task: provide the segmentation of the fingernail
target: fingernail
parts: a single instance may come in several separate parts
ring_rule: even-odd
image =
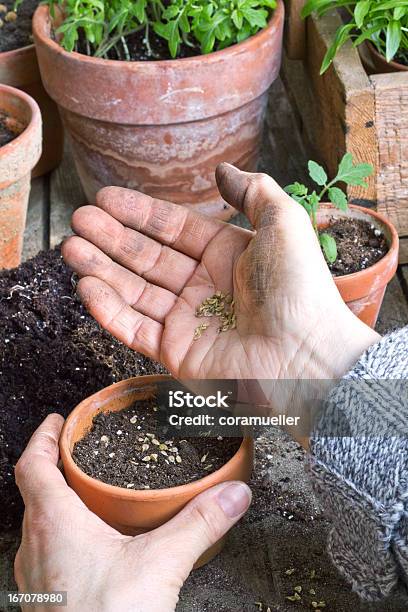
[[[226,515],[230,518],[234,518],[240,515],[246,511],[250,505],[252,496],[249,487],[243,483],[239,482],[234,482],[223,488],[217,495],[218,503]]]

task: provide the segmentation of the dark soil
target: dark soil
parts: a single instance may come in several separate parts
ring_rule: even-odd
[[[13,468],[33,431],[49,412],[58,412],[66,416],[82,399],[113,382],[136,375],[164,372],[162,366],[128,349],[101,328],[88,314],[76,298],[72,274],[62,261],[59,249],[38,254],[30,261],[13,270],[0,272],[0,497],[3,501],[0,516],[0,529],[18,525],[21,521],[23,505],[14,482]]]
[[[349,274],[363,270],[371,266],[387,254],[389,249],[387,242],[383,234],[375,226],[361,220],[341,219],[334,222],[324,231],[333,237],[336,241],[338,254],[335,262],[328,265],[334,277]]]
[[[151,31],[149,35],[150,50],[146,44],[144,29],[127,37],[125,40],[129,56],[127,57],[127,52],[122,43],[120,42],[108,52],[107,59],[117,60],[144,61],[165,60],[172,59],[168,47],[167,41],[157,35]],[[181,43],[177,58],[182,58],[196,56],[201,54],[200,47],[196,46],[192,47]],[[85,40],[83,39],[79,41],[78,52],[83,54],[87,54],[87,50]]]
[[[184,484],[204,477],[220,468],[237,452],[241,442],[240,438],[226,438],[196,437],[177,439],[164,435],[158,426],[156,401],[152,400],[138,401],[129,408],[120,412],[102,413],[94,418],[92,428],[83,439],[74,446],[73,457],[78,466],[88,475],[109,484],[125,488],[144,489],[162,489]]]
[[[0,52],[8,51],[20,48],[32,44],[32,28],[31,23],[33,14],[39,3],[39,0],[24,0],[18,9],[17,18],[13,22],[12,17],[8,17],[9,12],[14,12],[14,0],[0,0],[0,5],[7,7],[7,11],[0,10],[0,18],[3,24],[0,30]]]
[[[4,146],[16,138],[20,134],[21,130],[10,129],[10,116],[0,111],[0,147]]]

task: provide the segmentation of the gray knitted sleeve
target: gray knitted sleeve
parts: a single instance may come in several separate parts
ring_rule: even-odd
[[[332,391],[320,415],[311,439],[311,459],[310,466],[316,490],[333,522],[328,544],[331,557],[338,568],[359,595],[367,600],[376,600],[388,595],[399,586],[408,585],[408,401],[407,397],[408,375],[408,327],[385,336],[378,344],[369,348],[356,365]]]

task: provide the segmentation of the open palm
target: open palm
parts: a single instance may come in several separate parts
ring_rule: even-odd
[[[304,376],[324,376],[326,354],[321,354],[319,346],[333,337],[341,326],[350,337],[354,332],[356,319],[344,305],[333,282],[306,214],[270,177],[245,173],[223,163],[216,172],[219,188],[224,199],[247,215],[257,232],[252,232],[197,214],[188,208],[153,199],[139,192],[109,186],[98,193],[96,205],[79,208],[74,214],[72,224],[76,235],[64,242],[63,253],[66,262],[82,277],[77,288],[81,298],[90,312],[102,326],[131,348],[162,362],[174,376],[181,378],[294,378]],[[217,290],[234,295],[237,324],[236,329],[218,333],[219,322],[216,318],[200,319],[196,317],[196,308]],[[210,324],[199,339],[193,340],[194,330],[204,321]]]

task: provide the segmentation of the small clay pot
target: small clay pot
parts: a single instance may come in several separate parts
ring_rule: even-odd
[[[17,89],[0,84],[0,110],[9,115],[15,124],[24,130],[15,139],[0,148],[0,268],[10,268],[20,265],[26,217],[30,186],[31,171],[38,161],[41,154],[41,115],[38,105],[31,97]]]
[[[63,151],[63,130],[57,107],[46,92],[42,83],[34,45],[30,45],[19,49],[0,53],[0,83],[21,89],[35,99],[40,108],[43,120],[43,150],[42,155],[32,174],[33,177],[41,176],[58,166],[61,160]]]
[[[358,318],[374,329],[387,285],[395,274],[398,264],[399,241],[396,229],[385,216],[370,209],[357,206],[350,206],[348,211],[340,211],[329,204],[324,204],[318,211],[317,219],[319,228],[323,229],[328,226],[333,219],[348,218],[366,221],[382,231],[389,245],[389,250],[386,255],[372,266],[362,271],[334,278],[335,283],[343,299],[347,305]]]
[[[39,5],[33,19],[33,31],[42,78],[48,93],[58,104],[65,128],[69,134],[76,166],[88,201],[94,203],[96,192],[102,187],[111,185],[127,187],[146,193],[153,197],[193,206],[200,212],[228,221],[237,211],[220,197],[215,180],[215,168],[220,161],[227,161],[244,170],[254,171],[257,165],[269,87],[277,77],[280,69],[284,10],[283,0],[279,1],[267,27],[245,41],[223,50],[204,55],[174,60],[129,62],[94,58],[74,52],[68,53],[51,37],[53,26],[48,7]],[[61,22],[61,15],[56,15],[55,26]]]
[[[369,72],[373,74],[373,69],[375,74],[382,74],[394,72],[401,72],[408,71],[408,67],[398,62],[394,61],[387,62],[386,58],[381,54],[379,53],[374,44],[369,41],[368,40],[364,48],[368,51],[369,60],[372,66],[367,66]],[[362,61],[366,66],[366,62]]]
[[[191,500],[198,494],[215,485],[227,481],[234,480],[249,481],[253,465],[253,439],[245,436],[237,453],[221,468],[205,477],[190,483],[172,488],[151,490],[140,490],[126,489],[106,484],[87,475],[75,464],[71,454],[75,443],[82,438],[91,429],[93,417],[101,412],[120,411],[132,405],[135,401],[154,397],[157,391],[157,383],[170,379],[169,376],[152,375],[132,378],[109,386],[82,401],[67,418],[60,437],[60,452],[66,478],[69,484],[87,506],[91,510],[107,523],[122,533],[129,535],[138,535],[158,527],[173,517]],[[201,557],[195,567],[199,567],[209,561],[222,549],[224,539],[218,542]]]

